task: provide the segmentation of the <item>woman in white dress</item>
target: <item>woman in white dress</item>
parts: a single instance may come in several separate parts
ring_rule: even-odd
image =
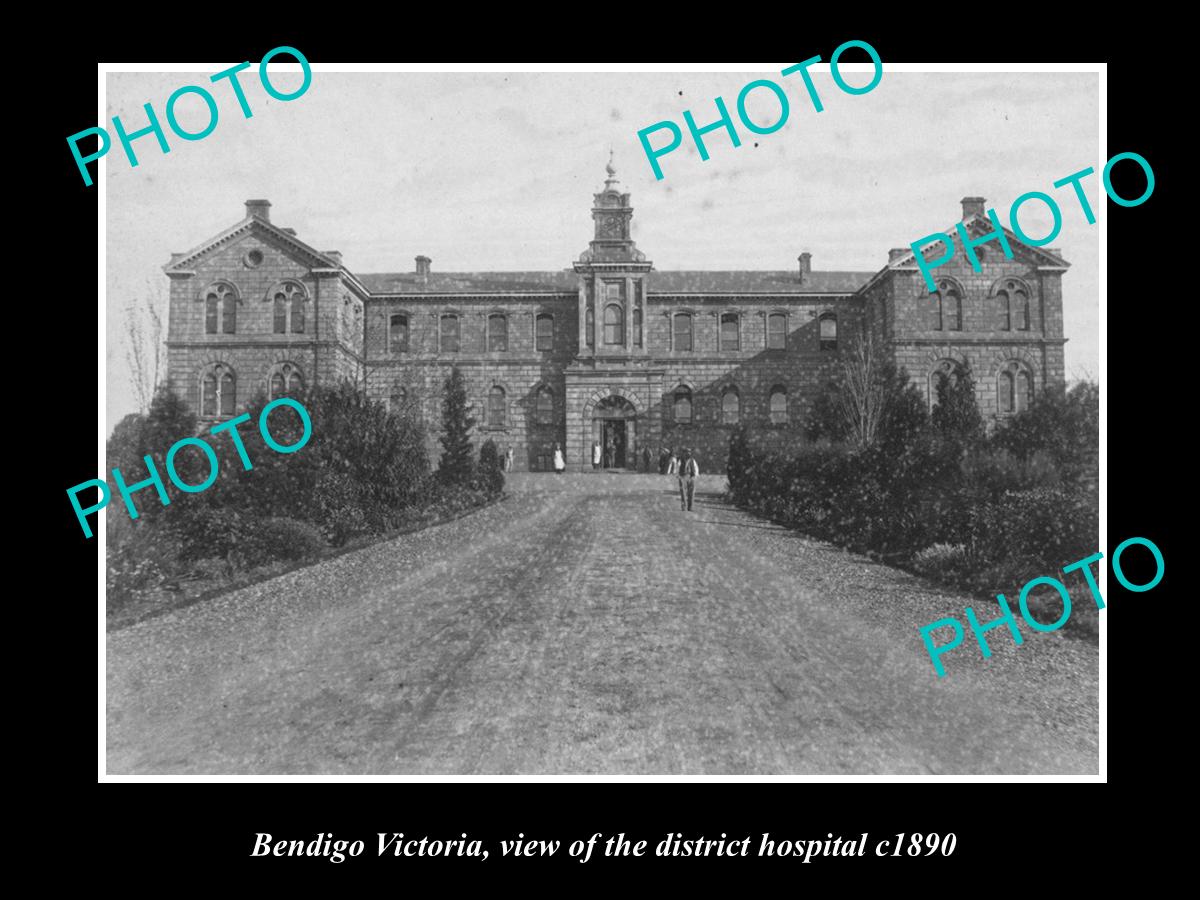
[[[556,474],[562,474],[565,470],[565,460],[560,445],[556,443],[554,447],[553,463]]]

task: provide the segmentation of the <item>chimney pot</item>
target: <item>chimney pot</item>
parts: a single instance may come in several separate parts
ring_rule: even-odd
[[[270,218],[269,209],[271,204],[268,200],[262,199],[245,201],[246,213],[248,217],[256,217],[265,221],[269,222]]]
[[[416,268],[416,274],[420,276],[427,276],[430,274],[431,258],[423,255],[420,255],[415,258]]]
[[[811,258],[812,254],[809,252],[803,252],[798,256],[799,266],[799,279],[802,284],[805,280],[805,276],[811,273]]]
[[[963,222],[977,216],[982,216],[986,215],[985,208],[986,202],[985,198],[979,197],[965,197],[961,200],[963,213]]]

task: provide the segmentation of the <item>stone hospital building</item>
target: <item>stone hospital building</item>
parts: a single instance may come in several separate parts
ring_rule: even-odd
[[[1006,230],[1014,258],[1007,259],[995,240],[981,247],[982,272],[973,272],[960,246],[951,262],[934,270],[938,291],[930,294],[908,248],[894,249],[878,272],[815,270],[808,252],[790,269],[766,271],[675,271],[658,269],[631,238],[632,198],[621,189],[610,161],[605,187],[593,196],[591,244],[569,267],[554,271],[439,272],[426,256],[416,256],[413,272],[352,273],[338,251],[314,249],[291,229],[273,223],[268,200],[247,200],[244,218],[169,263],[168,381],[207,421],[228,418],[260,391],[274,396],[349,378],[392,409],[419,417],[429,430],[432,459],[436,460],[443,383],[453,365],[461,367],[477,419],[474,438],[513,448],[517,469],[547,470],[554,442],[563,445],[569,470],[589,469],[592,441],[616,447],[616,467],[632,468],[643,447],[694,448],[705,472],[722,471],[731,429],[741,421],[782,441],[803,441],[803,425],[818,394],[836,370],[850,336],[867,326],[933,401],[934,372],[957,361],[970,361],[984,417],[996,420],[1024,408],[1040,390],[1064,382],[1061,278],[1068,265],[1054,249],[1030,247]],[[972,238],[992,231],[981,197],[963,199],[961,219]]]

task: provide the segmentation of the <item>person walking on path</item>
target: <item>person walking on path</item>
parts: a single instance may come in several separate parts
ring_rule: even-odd
[[[598,470],[600,467],[602,456],[601,446],[599,441],[594,441],[592,447],[592,464],[594,470]]]
[[[679,471],[679,460],[674,450],[669,450],[668,475],[676,475]]]
[[[510,446],[506,449],[504,461],[504,470],[507,472],[512,472],[514,461],[514,449]]]
[[[554,446],[553,463],[556,474],[562,474],[565,470],[565,460],[560,446],[557,442]]]
[[[678,477],[682,511],[692,511],[695,486],[695,481],[699,474],[698,462],[691,454],[689,449],[685,448],[681,451],[683,459],[679,469]]]

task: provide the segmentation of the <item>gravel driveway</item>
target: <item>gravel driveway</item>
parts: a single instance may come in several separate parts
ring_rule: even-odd
[[[1003,628],[991,632],[994,655],[984,662],[970,637],[943,658],[949,675],[937,679],[916,629],[943,615],[959,616],[972,600],[762,521],[718,501],[724,478],[702,477],[696,512],[683,514],[667,477],[603,474],[510,476],[511,498],[455,522],[396,538],[107,635],[107,766],[109,773],[718,774],[1097,773],[1098,649],[1091,641],[1029,631],[1018,649]]]

